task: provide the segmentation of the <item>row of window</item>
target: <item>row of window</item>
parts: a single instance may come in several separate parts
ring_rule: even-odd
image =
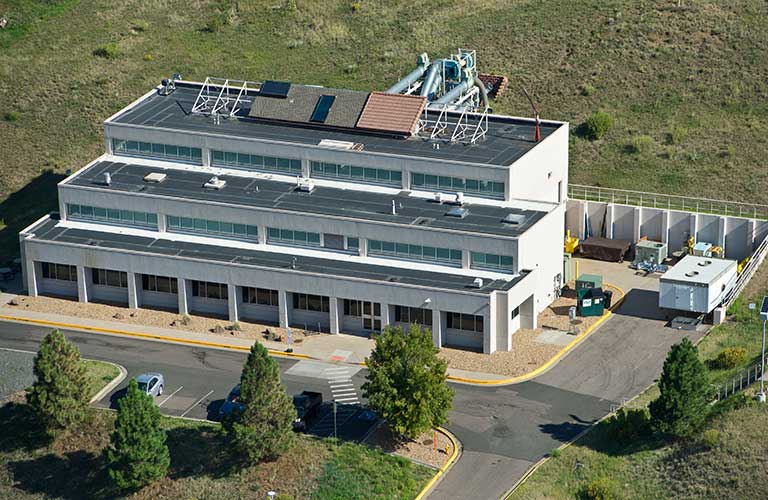
[[[174,216],[167,216],[168,231],[208,234],[222,237],[240,239],[258,240],[258,230],[257,226],[194,218]]]
[[[65,281],[77,281],[77,271],[76,266],[43,262],[41,264],[43,278]]]
[[[480,196],[503,199],[505,187],[503,182],[488,181],[427,174],[413,173],[411,176],[411,188],[418,188],[441,191],[463,192]]]
[[[144,157],[165,160],[169,160],[202,165],[202,150],[199,148],[135,141],[116,139],[112,139],[113,153],[127,155]]]
[[[506,256],[487,253],[471,252],[471,268],[478,269],[499,270],[504,271],[513,272],[513,258],[510,256]]]
[[[92,280],[93,284],[97,285],[114,287],[127,288],[128,284],[127,272],[103,269],[92,269]]]
[[[400,186],[402,183],[402,173],[398,170],[393,170],[354,166],[311,161],[311,173],[313,177],[322,177],[346,180],[359,181],[368,183],[385,184]]]
[[[267,230],[267,242],[272,243],[302,246],[320,246],[321,242],[320,234],[318,233],[270,227]]]
[[[432,326],[433,322],[433,311],[428,309],[403,306],[395,306],[395,321],[405,323],[413,323],[426,326]]]
[[[330,312],[330,301],[329,297],[300,293],[293,293],[293,309],[317,312]]]
[[[279,295],[277,290],[248,287],[242,287],[242,299],[244,303],[251,303],[270,306],[279,306]]]
[[[344,299],[343,305],[344,311],[344,315],[356,317],[370,316],[381,317],[381,304],[373,302],[350,299]]]
[[[462,250],[440,248],[425,246],[391,242],[376,240],[368,240],[368,251],[369,255],[378,255],[410,260],[415,260],[434,261],[454,266],[460,267],[462,263]]]
[[[72,219],[91,220],[124,225],[157,229],[158,225],[158,219],[157,214],[126,210],[112,209],[74,204],[67,204],[67,216]]]
[[[223,166],[251,170],[265,170],[286,173],[294,175],[301,175],[302,171],[302,167],[301,160],[267,156],[212,150],[212,166]]]
[[[447,318],[446,325],[448,329],[455,329],[479,333],[483,333],[484,327],[483,320],[483,316],[450,312],[446,314]]]
[[[228,300],[228,284],[200,281],[192,281],[192,295],[195,297],[223,300]]]
[[[172,277],[159,276],[143,274],[142,277],[142,290],[148,291],[174,294],[178,293],[178,286],[177,279]]]

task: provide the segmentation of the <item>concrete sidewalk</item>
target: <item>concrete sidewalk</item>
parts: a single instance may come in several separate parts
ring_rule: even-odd
[[[125,334],[141,336],[150,340],[172,342],[206,344],[210,347],[214,347],[247,350],[252,346],[254,339],[240,338],[230,335],[221,335],[178,329],[163,328],[133,324],[119,321],[106,321],[30,311],[14,306],[0,307],[0,320],[12,321],[20,320],[54,328],[63,327],[116,335]],[[283,354],[287,356],[305,357],[328,362],[360,364],[369,356],[374,344],[373,340],[352,335],[341,334],[335,335],[319,334],[304,339],[300,344],[295,344],[292,355],[285,352],[286,344],[259,339],[262,344],[274,354]],[[450,376],[468,379],[485,380],[503,380],[507,377],[488,373],[449,369]],[[4,304],[11,299],[11,295],[3,294],[0,298]]]

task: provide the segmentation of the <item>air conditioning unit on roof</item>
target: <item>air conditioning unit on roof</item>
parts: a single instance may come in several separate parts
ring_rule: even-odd
[[[315,188],[315,184],[313,180],[308,178],[299,178],[297,181],[297,187],[299,191],[306,192],[312,192]]]
[[[225,186],[226,182],[224,179],[221,179],[216,176],[213,176],[209,181],[204,184],[205,189],[206,188],[219,190],[221,189]]]

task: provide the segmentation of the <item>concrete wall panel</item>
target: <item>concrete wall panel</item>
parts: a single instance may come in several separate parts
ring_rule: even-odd
[[[649,208],[643,208],[641,218],[641,227],[640,236],[653,241],[661,241],[662,237],[662,210]]]

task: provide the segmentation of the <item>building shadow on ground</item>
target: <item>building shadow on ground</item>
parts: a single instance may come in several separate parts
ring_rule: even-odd
[[[667,320],[667,313],[658,307],[659,301],[659,293],[656,291],[640,289],[631,289],[626,295],[623,301],[615,312],[618,315],[660,320]]]

